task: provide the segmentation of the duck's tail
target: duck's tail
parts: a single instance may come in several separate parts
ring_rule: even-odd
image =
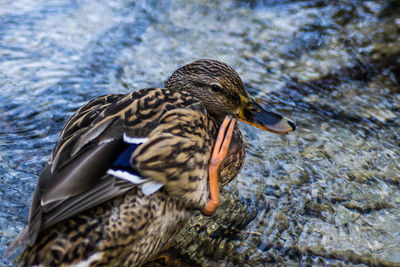
[[[3,257],[6,258],[7,258],[12,254],[14,253],[16,249],[27,242],[28,238],[28,228],[24,228],[19,234],[13,241],[9,246],[6,251]]]

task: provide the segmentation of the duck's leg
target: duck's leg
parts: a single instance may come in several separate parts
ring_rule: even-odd
[[[213,215],[216,211],[218,207],[219,203],[219,173],[221,165],[226,156],[231,140],[234,127],[236,123],[236,119],[229,116],[226,116],[223,122],[220,127],[216,142],[213,149],[212,155],[210,160],[208,172],[209,176],[209,190],[210,194],[208,203],[201,211],[204,215],[209,216]]]

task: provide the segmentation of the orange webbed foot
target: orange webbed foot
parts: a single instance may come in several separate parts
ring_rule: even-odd
[[[207,204],[201,211],[203,215],[209,216],[213,215],[216,211],[218,207],[219,203],[219,172],[221,165],[227,154],[228,150],[231,140],[235,124],[237,120],[229,116],[226,116],[220,128],[215,145],[214,146],[211,158],[209,163],[209,167],[208,171],[209,175],[209,193],[210,191],[209,199]]]

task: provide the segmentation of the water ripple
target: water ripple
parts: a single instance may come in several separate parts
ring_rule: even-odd
[[[19,0],[0,3],[0,255],[7,245],[26,224],[30,198],[43,164],[47,159],[67,118],[81,105],[95,96],[153,86],[160,86],[177,67],[198,58],[215,58],[231,64],[239,72],[251,94],[266,108],[280,112],[295,119],[299,130],[289,136],[281,137],[252,129],[246,125],[240,125],[246,140],[247,158],[241,175],[225,189],[232,201],[236,201],[234,208],[221,211],[219,218],[193,218],[204,223],[203,230],[210,225],[223,228],[204,238],[196,230],[193,237],[186,232],[183,243],[190,239],[193,245],[184,253],[200,264],[245,263],[256,265],[283,264],[323,265],[400,264],[399,253],[400,157],[398,148],[400,144],[399,42],[398,35],[400,27],[396,4],[357,0],[325,1],[211,1],[207,2],[102,0],[98,1],[34,1]],[[12,259],[1,259],[0,265],[9,265]],[[211,251],[202,253],[205,246]]]

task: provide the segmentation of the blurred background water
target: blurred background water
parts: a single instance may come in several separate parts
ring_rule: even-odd
[[[266,108],[286,115],[296,121],[298,129],[295,133],[282,137],[240,125],[247,141],[247,159],[241,174],[223,190],[224,200],[217,216],[210,218],[195,216],[177,239],[174,248],[180,260],[192,265],[219,266],[313,265],[400,266],[400,38],[400,5],[398,1],[319,0],[297,1],[251,0],[201,1],[54,0],[50,1],[0,0],[0,265],[10,266],[14,257],[2,258],[7,246],[26,225],[30,201],[40,170],[49,156],[61,129],[67,118],[83,103],[99,95],[162,86],[171,73],[180,66],[200,58],[210,58],[224,61],[234,67],[255,99]]]

